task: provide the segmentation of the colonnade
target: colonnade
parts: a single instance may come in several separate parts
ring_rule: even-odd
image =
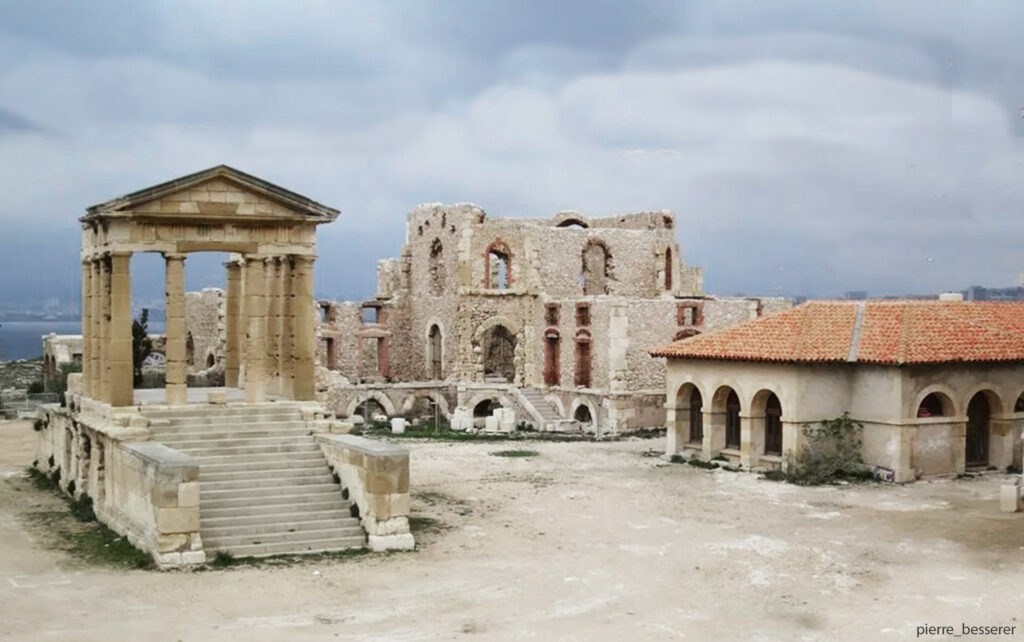
[[[298,400],[314,400],[315,315],[312,285],[313,255],[249,255],[228,262],[225,320],[225,386],[244,388],[245,402],[262,402],[272,395]],[[114,406],[134,405],[133,382],[132,323],[130,265],[131,252],[113,252],[82,260],[83,394]],[[187,403],[187,375],[184,268],[186,253],[164,253],[166,294],[166,404],[174,405]]]

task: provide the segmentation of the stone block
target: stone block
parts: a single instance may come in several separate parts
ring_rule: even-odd
[[[200,500],[200,485],[198,481],[191,481],[178,484],[178,497],[177,501],[178,507],[184,508],[191,507],[198,507]]]
[[[187,533],[199,530],[199,510],[196,508],[158,508],[157,525],[157,529],[159,533]]]
[[[1018,484],[1003,484],[1000,489],[1000,510],[1003,512],[1008,512],[1012,513],[1021,511],[1021,486]]]
[[[201,550],[197,551],[190,551],[181,553],[181,563],[184,565],[189,565],[204,564],[206,561],[206,555],[204,551]]]
[[[379,520],[385,520],[391,518],[391,506],[390,502],[391,494],[369,494],[368,496],[370,513],[375,516]]]
[[[168,534],[158,534],[157,539],[157,550],[161,553],[180,551],[188,546],[189,538],[187,534],[181,533],[172,533]]]
[[[177,507],[178,503],[178,484],[174,482],[152,485],[150,496],[153,506],[172,508]]]
[[[392,550],[413,550],[415,547],[415,540],[411,534],[405,533],[406,534],[384,535],[372,535],[368,536],[368,544],[371,550],[376,552]]]
[[[391,432],[394,434],[402,434],[405,432],[406,424],[406,420],[403,418],[392,418],[390,424],[391,422]]]
[[[182,562],[182,553],[173,552],[171,553],[158,553],[153,556],[154,560],[159,567],[163,568],[180,566]]]
[[[225,390],[213,390],[208,393],[208,403],[216,405],[225,405],[227,402],[227,395]]]
[[[403,516],[409,515],[410,505],[409,493],[397,493],[390,495],[390,513],[392,517]]]

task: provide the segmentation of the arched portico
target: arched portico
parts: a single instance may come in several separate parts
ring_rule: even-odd
[[[233,254],[227,266],[225,379],[228,386],[239,385],[239,372],[244,371],[245,401],[265,401],[269,385],[274,392],[300,400],[314,400],[314,311],[312,283],[316,225],[333,221],[340,212],[240,171],[221,165],[90,207],[82,218],[83,352],[83,395],[113,406],[133,406],[130,260],[132,253],[157,252],[164,256],[166,273],[166,403],[185,404],[187,363],[184,294],[184,264],[189,253],[209,251]]]

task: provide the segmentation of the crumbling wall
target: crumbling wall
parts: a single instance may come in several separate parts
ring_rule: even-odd
[[[197,374],[212,367],[223,368],[225,349],[225,298],[223,290],[216,288],[206,288],[199,292],[185,292],[186,336],[189,374]]]

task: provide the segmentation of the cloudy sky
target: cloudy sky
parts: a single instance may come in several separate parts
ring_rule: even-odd
[[[1019,43],[1024,6],[1019,0],[809,2],[788,0],[634,1],[267,2],[202,0],[53,2],[0,0],[0,300],[78,297],[78,218],[87,205],[223,162],[341,209],[339,221],[320,230],[317,295],[356,299],[372,293],[376,259],[397,254],[404,238],[404,216],[415,203],[473,201],[493,216],[546,216],[565,208],[596,215],[666,208],[676,211],[684,261],[704,267],[708,292],[829,296],[862,289],[876,294],[1014,285],[1024,268],[1024,50]],[[151,256],[132,263],[142,295],[162,293],[160,260]],[[189,259],[189,288],[223,283],[213,257]]]

